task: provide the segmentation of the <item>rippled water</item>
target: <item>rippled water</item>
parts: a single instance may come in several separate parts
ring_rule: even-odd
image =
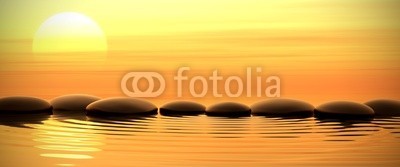
[[[382,118],[360,121],[319,120],[312,117],[308,118],[271,118],[258,116],[239,118],[227,118],[200,116],[171,117],[158,115],[158,116],[127,119],[106,119],[79,117],[66,117],[54,115],[48,118],[21,120],[14,122],[13,118],[0,120],[0,143],[1,159],[0,164],[7,164],[6,166],[138,166],[262,166],[270,165],[311,166],[400,166],[400,117]]]

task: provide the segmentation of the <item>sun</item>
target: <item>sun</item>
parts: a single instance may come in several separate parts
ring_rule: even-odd
[[[83,14],[75,12],[62,12],[64,13],[59,13],[52,16],[42,23],[37,31],[34,36],[33,41],[32,49],[33,53],[60,53],[83,52],[103,52],[107,51],[107,41],[105,36],[103,32],[96,22],[87,16]]]

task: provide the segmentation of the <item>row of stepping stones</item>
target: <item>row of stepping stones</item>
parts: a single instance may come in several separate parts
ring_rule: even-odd
[[[25,96],[12,96],[0,98],[0,115],[8,115],[29,114],[42,113],[51,114],[55,113],[68,114],[85,114],[88,116],[133,116],[154,115],[159,112],[162,115],[196,115],[205,114],[209,116],[240,117],[253,115],[293,117],[305,117],[314,116],[320,118],[370,118],[376,116],[400,116],[400,100],[381,99],[369,101],[363,104],[349,101],[335,101],[325,103],[316,107],[306,102],[300,100],[279,98],[264,100],[248,106],[240,103],[232,102],[224,102],[215,104],[207,107],[199,103],[188,101],[175,101],[165,104],[158,109],[155,105],[148,101],[137,98],[125,97],[118,97],[102,99],[94,96],[79,94],[61,96],[53,99],[49,102],[40,98]]]

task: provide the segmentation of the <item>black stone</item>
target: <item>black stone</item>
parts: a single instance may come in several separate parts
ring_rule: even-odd
[[[308,117],[313,115],[314,106],[308,103],[302,101],[291,99],[282,99],[278,98],[280,99],[274,99],[264,100],[256,103],[250,106],[252,115],[274,116],[285,117]]]
[[[363,104],[353,102],[345,101],[335,101],[333,102],[329,102],[321,105],[317,107],[314,111],[314,115],[319,118],[332,118],[351,119],[366,118],[375,116],[374,115],[374,110],[368,106]]]
[[[0,98],[0,114],[30,114],[43,113],[52,114],[52,106],[45,100],[39,98],[27,96],[10,96],[8,97],[4,97]]]
[[[140,99],[136,98],[124,97],[117,97],[113,98],[110,98],[99,100],[90,104],[86,107],[86,114],[89,116],[129,116],[148,115],[152,115],[157,114],[157,112],[158,108],[153,104],[147,101]]]
[[[163,115],[168,115],[172,116],[177,115],[175,116],[184,115],[197,115],[204,114],[205,112],[206,107],[203,105],[195,102],[187,101],[175,101],[162,105],[164,106],[160,107],[160,114]]]
[[[77,113],[81,113],[85,114],[85,112],[84,112],[86,108],[89,104],[98,100],[101,98],[94,96],[82,94],[72,94],[70,95],[65,95],[57,97],[51,100],[50,103],[53,107],[54,111],[54,114],[68,114],[72,112]]]
[[[243,104],[232,102],[221,102],[223,103],[219,103],[209,106],[206,110],[206,115],[210,116],[214,116],[233,117],[237,117],[250,116],[251,114],[251,109],[247,106]]]
[[[374,100],[366,102],[365,104],[372,108],[374,111],[376,116],[400,116],[400,102],[399,100],[381,99],[376,99],[378,100]]]

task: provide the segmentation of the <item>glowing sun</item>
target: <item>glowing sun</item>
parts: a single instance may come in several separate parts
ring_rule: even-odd
[[[107,51],[107,41],[105,36],[103,32],[96,22],[90,18],[82,14],[74,12],[64,12],[52,16],[42,23],[40,27],[35,34],[33,40],[32,51],[35,53],[59,53],[82,52],[102,52]]]

